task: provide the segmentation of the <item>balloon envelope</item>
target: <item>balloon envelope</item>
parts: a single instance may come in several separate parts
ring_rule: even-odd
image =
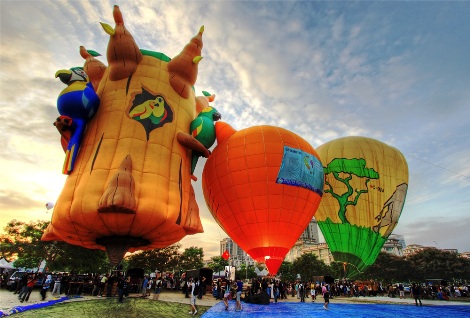
[[[53,208],[54,207],[54,203],[52,202],[47,202],[45,205],[46,209],[49,210]]]
[[[100,106],[92,118],[86,122],[86,128],[80,140],[73,144],[72,149],[79,149],[73,169],[66,169],[69,174],[55,207],[51,222],[41,238],[45,241],[61,241],[91,249],[106,249],[110,261],[114,266],[118,265],[127,251],[147,250],[166,247],[179,241],[187,235],[204,232],[191,180],[191,152],[180,144],[176,136],[180,132],[189,134],[190,125],[196,116],[196,99],[193,88],[197,77],[198,67],[192,60],[201,56],[203,27],[190,41],[177,56],[171,59],[163,53],[147,50],[140,50],[132,35],[125,26],[123,16],[118,6],[113,9],[115,28],[103,23],[104,30],[109,36],[107,60],[108,66],[103,74],[96,73],[103,78],[97,81],[96,93],[100,101]],[[84,70],[92,61],[92,57],[82,53],[86,59]],[[64,94],[75,91],[68,87],[63,90]]]
[[[202,177],[202,183],[205,200],[214,218],[230,237],[257,262],[265,262],[271,275],[276,274],[285,256],[295,243],[312,218],[321,200],[324,179],[322,166],[313,147],[296,134],[281,128],[270,126],[258,126],[236,131],[225,123],[217,121],[216,126],[217,145],[205,164]]]
[[[401,214],[405,199],[408,186],[408,168],[404,156],[396,149],[374,139],[362,137],[344,137],[329,142],[316,148],[324,167],[325,177],[325,186],[323,199],[316,214],[316,219],[335,260],[347,263],[345,276],[352,277],[374,263],[383,245],[395,227]]]

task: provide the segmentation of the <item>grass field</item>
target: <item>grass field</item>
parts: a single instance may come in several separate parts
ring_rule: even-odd
[[[63,303],[58,303],[52,306],[33,310],[29,310],[22,313],[15,314],[14,317],[21,318],[29,317],[33,318],[73,318],[78,317],[82,318],[87,317],[112,318],[125,318],[160,317],[171,318],[175,317],[179,318],[183,317],[187,317],[190,310],[189,304],[176,303],[159,301],[150,301],[146,299],[132,298],[128,298],[121,304],[117,302],[117,299],[105,299],[85,301],[79,301]],[[198,310],[197,317],[206,312],[211,307],[197,306]]]

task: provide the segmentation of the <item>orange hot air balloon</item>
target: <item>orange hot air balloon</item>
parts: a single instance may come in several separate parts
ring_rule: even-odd
[[[258,126],[236,131],[226,123],[216,122],[217,145],[205,164],[202,177],[202,183],[205,200],[215,220],[234,241],[256,261],[266,263],[270,274],[276,274],[285,256],[305,229],[314,215],[322,197],[324,181],[323,169],[317,153],[310,144],[299,136],[282,128],[270,126]]]

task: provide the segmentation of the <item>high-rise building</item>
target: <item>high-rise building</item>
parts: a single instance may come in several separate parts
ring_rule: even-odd
[[[303,250],[307,247],[318,244],[320,240],[320,232],[318,224],[315,218],[312,218],[308,225],[304,231],[294,245],[289,251],[286,255],[284,260],[288,262],[292,262],[303,254]]]
[[[255,263],[253,259],[235,243],[232,239],[228,237],[223,239],[220,243],[220,257],[226,250],[230,254],[228,261],[230,266],[240,267],[242,264],[255,265]]]
[[[299,240],[303,240],[305,242],[319,243],[320,239],[319,236],[319,232],[320,232],[318,224],[315,218],[312,218],[308,225],[300,237]]]

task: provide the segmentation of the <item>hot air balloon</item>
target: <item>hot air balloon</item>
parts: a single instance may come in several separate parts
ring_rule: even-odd
[[[52,202],[47,202],[45,205],[46,209],[49,210],[53,208],[54,207],[54,203]]]
[[[90,82],[101,102],[94,116],[88,122],[79,146],[73,169],[66,170],[69,174],[55,207],[51,222],[42,237],[44,241],[58,240],[92,249],[106,249],[111,263],[117,265],[127,251],[145,250],[165,247],[177,242],[187,235],[203,232],[191,179],[191,163],[192,151],[181,145],[176,137],[180,132],[190,136],[190,124],[196,117],[196,97],[193,88],[198,74],[198,64],[201,58],[203,26],[179,54],[172,59],[162,53],[140,49],[126,26],[119,6],[114,6],[115,27],[102,23],[103,30],[110,36],[107,51],[107,67],[94,61],[94,57],[80,48],[80,53],[86,60],[83,70],[89,72]]]
[[[353,277],[374,263],[383,245],[397,224],[403,208],[408,186],[408,168],[405,158],[398,150],[379,141],[364,137],[344,137],[326,143],[318,147],[317,151],[323,164],[325,175],[325,185],[323,198],[315,217],[335,260],[345,264],[345,277]]]
[[[320,202],[323,192],[324,178],[322,165],[316,152],[309,143],[294,133],[279,127],[267,126],[257,126],[237,131],[224,122],[216,122],[217,145],[205,164],[202,176],[202,184],[205,201],[214,218],[226,233],[246,252],[256,261],[266,263],[270,274],[276,274],[285,256],[308,225],[312,218]]]

